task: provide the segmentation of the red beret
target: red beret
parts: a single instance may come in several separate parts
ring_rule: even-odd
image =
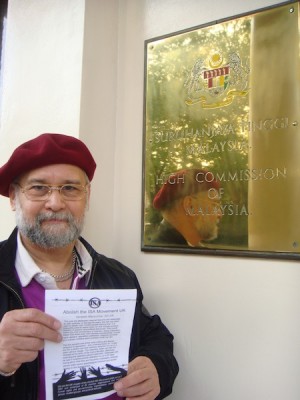
[[[9,197],[9,185],[20,175],[31,170],[53,164],[70,164],[78,167],[85,171],[89,179],[92,180],[96,168],[96,164],[89,150],[85,144],[77,138],[68,135],[49,133],[44,133],[37,137],[22,144],[16,148],[7,162],[0,169],[0,194]]]
[[[218,189],[220,185],[211,172],[201,169],[184,169],[171,174],[169,176],[164,183],[154,198],[153,203],[154,208],[158,209],[162,209],[175,200],[185,196],[190,195],[197,193],[201,191],[206,191],[212,188]]]

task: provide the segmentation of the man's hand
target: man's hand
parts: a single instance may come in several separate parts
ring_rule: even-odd
[[[22,363],[33,361],[37,356],[39,351],[44,348],[44,340],[49,340],[55,342],[60,342],[62,338],[59,332],[61,325],[59,321],[43,312],[33,308],[31,309],[14,310],[6,313],[0,323],[0,371],[5,372],[10,372],[19,368]]]
[[[139,356],[129,363],[128,368],[128,372],[127,376],[121,379],[115,383],[114,388],[117,392],[118,396],[124,397],[128,400],[153,400],[157,397],[160,392],[160,387],[158,374],[156,369],[154,365],[151,360],[147,357]]]

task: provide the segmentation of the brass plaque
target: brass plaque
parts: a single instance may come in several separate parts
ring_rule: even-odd
[[[209,254],[285,258],[300,258],[300,110],[299,1],[284,3],[247,14],[146,41],[145,46],[145,83],[144,116],[142,244],[142,251],[191,252]]]

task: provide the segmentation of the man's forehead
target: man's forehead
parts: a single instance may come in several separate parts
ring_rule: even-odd
[[[20,182],[43,182],[52,183],[53,180],[57,180],[63,182],[70,182],[83,180],[86,176],[84,171],[80,168],[76,166],[69,164],[54,164],[52,165],[45,166],[35,169],[31,170],[21,175],[18,180]]]

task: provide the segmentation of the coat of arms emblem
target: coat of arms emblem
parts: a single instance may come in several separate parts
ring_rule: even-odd
[[[232,52],[225,56],[220,51],[214,51],[207,59],[203,58],[198,58],[191,69],[189,75],[184,84],[187,91],[186,105],[191,105],[200,103],[202,108],[219,108],[231,104],[236,96],[244,96],[248,94],[249,90],[249,67],[243,65],[241,58],[237,52]]]

